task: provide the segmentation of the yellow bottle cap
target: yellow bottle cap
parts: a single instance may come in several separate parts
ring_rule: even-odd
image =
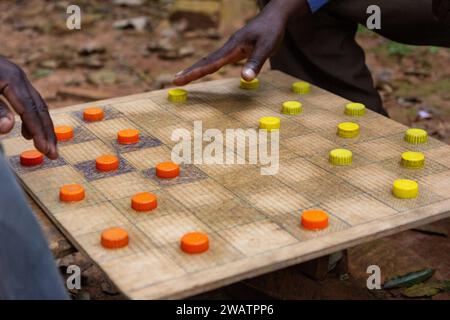
[[[246,80],[241,78],[240,81],[240,88],[248,90],[258,89],[260,84],[259,80],[256,78],[250,81],[246,81]]]
[[[263,117],[259,119],[260,129],[265,129],[268,131],[276,130],[280,128],[280,118],[274,117]]]
[[[399,179],[394,181],[392,191],[394,196],[401,199],[410,199],[415,198],[418,196],[419,190],[418,184],[416,181],[404,179]]]
[[[421,144],[427,142],[428,135],[426,131],[421,129],[413,128],[406,130],[405,138],[405,142],[406,141],[411,144]]]
[[[329,157],[329,161],[334,165],[343,166],[350,165],[352,162],[352,153],[350,150],[344,149],[335,149],[330,152]]]
[[[297,81],[299,82],[294,82],[292,85],[292,90],[294,93],[301,94],[306,94],[310,93],[311,89],[311,87],[309,83],[302,81]]]
[[[423,153],[419,152],[413,152],[410,151],[402,153],[401,158],[401,165],[406,168],[423,168],[425,163],[425,157]]]
[[[185,102],[187,99],[187,91],[183,89],[175,88],[177,89],[170,89],[168,92],[168,97],[169,101],[174,102]]]
[[[342,138],[353,138],[358,136],[359,134],[360,128],[358,124],[350,122],[343,122],[345,123],[340,123],[338,126],[338,136],[340,136]]]
[[[292,115],[300,114],[302,111],[302,105],[300,102],[296,101],[287,101],[282,104],[282,112],[283,114]]]
[[[345,114],[349,116],[363,116],[365,113],[365,105],[361,103],[348,103],[345,108]]]

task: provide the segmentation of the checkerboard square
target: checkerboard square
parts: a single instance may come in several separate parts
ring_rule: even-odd
[[[360,194],[353,197],[337,199],[326,201],[322,204],[323,208],[351,225],[358,225],[387,217],[397,214],[396,210],[373,198],[364,194]]]
[[[201,232],[208,233],[212,230],[192,213],[186,212],[174,213],[163,215],[158,215],[156,210],[155,213],[152,217],[152,219],[147,219],[140,221],[136,224],[138,228],[144,232],[147,236],[151,238],[153,242],[159,246],[162,246],[170,244],[175,244],[179,245],[179,241],[184,234],[190,232]]]
[[[60,147],[59,150],[60,155],[69,163],[73,165],[83,162],[91,160],[95,160],[97,157],[108,154],[113,154],[115,153],[113,149],[100,140],[94,140],[77,144],[65,145]]]
[[[254,256],[266,252],[289,246],[298,243],[296,239],[278,225],[268,220],[261,220],[234,228],[228,229],[222,232],[224,239],[248,257]],[[269,241],[268,238],[269,233],[271,235]]]
[[[234,195],[229,191],[217,183],[209,179],[205,180],[172,186],[166,188],[167,192],[184,205],[189,208],[194,208],[200,206],[215,204],[219,204],[232,199]]]
[[[91,184],[109,200],[119,199],[126,197],[130,197],[137,193],[142,192],[147,192],[159,189],[159,188],[156,184],[139,172],[130,172],[122,174],[104,178],[92,181]]]

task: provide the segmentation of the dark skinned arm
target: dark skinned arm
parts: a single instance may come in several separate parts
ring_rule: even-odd
[[[433,0],[433,13],[436,18],[443,23],[444,23],[449,26],[450,22],[450,0]]]
[[[14,126],[14,116],[12,112],[5,101],[13,108],[20,117],[22,121],[22,135],[29,140],[33,139],[35,147],[49,158],[54,159],[58,158],[56,140],[53,124],[49,114],[47,105],[35,88],[31,84],[24,72],[17,66],[11,62],[5,59],[0,57],[0,134],[5,134],[11,131]]]
[[[235,63],[246,58],[247,60],[241,72],[241,77],[248,81],[252,80],[257,76],[266,60],[273,55],[283,39],[285,28],[290,19],[301,19],[311,14],[307,0],[272,0],[266,5],[262,11],[245,26],[230,37],[230,39],[218,50],[205,57],[190,67],[182,71],[176,75],[173,83],[180,86],[201,78],[217,71],[225,65]]]

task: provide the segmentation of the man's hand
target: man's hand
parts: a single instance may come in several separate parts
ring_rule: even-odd
[[[433,13],[436,18],[443,23],[448,24],[450,24],[450,0],[433,0]]]
[[[286,25],[291,15],[302,16],[298,13],[305,14],[309,13],[309,7],[305,0],[271,0],[260,14],[253,19],[245,26],[230,37],[223,47],[207,56],[202,59],[190,67],[182,71],[176,75],[173,84],[181,86],[217,71],[225,65],[237,62],[247,57],[247,61],[242,70],[241,75],[245,80],[250,81],[257,76],[266,60],[276,51],[283,38]]]
[[[45,102],[40,95],[31,84],[24,73],[19,67],[5,59],[0,57],[0,134],[5,134],[11,131],[14,126],[14,115],[2,99],[3,97],[22,119],[22,135],[28,140],[33,139],[35,148],[51,159],[55,159],[58,157],[56,143],[56,138],[52,121],[48,112],[48,108]]]

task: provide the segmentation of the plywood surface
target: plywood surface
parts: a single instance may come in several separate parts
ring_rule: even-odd
[[[450,147],[432,138],[426,145],[412,146],[403,141],[405,126],[369,111],[364,117],[354,119],[343,114],[346,100],[315,87],[310,94],[299,96],[290,91],[291,83],[297,79],[272,71],[260,76],[261,88],[250,91],[240,89],[238,79],[222,80],[188,86],[189,101],[176,105],[167,100],[165,90],[60,109],[51,113],[56,125],[68,124],[75,128],[75,140],[59,144],[60,159],[52,162],[48,160],[38,168],[24,168],[19,163],[19,152],[32,148],[32,144],[21,137],[18,130],[2,140],[9,162],[26,189],[77,247],[91,257],[127,296],[134,299],[155,298],[181,298],[311,259],[366,241],[445,217],[450,209]],[[184,164],[181,177],[168,181],[163,181],[154,176],[154,165],[169,160],[175,142],[170,140],[173,129],[182,128],[192,130],[194,120],[203,120],[203,129],[216,128],[224,132],[228,128],[257,128],[261,116],[281,116],[280,169],[277,175],[261,176],[261,164],[224,165]],[[179,248],[179,238],[189,231],[201,231],[209,234],[211,247],[207,253],[196,255],[185,254]],[[130,245],[124,249],[108,250],[101,247],[99,240],[101,231],[111,226],[121,226],[130,232]],[[330,214],[330,226],[322,231],[306,231],[299,226],[301,211],[308,208],[322,208]],[[420,195],[416,200],[398,200],[391,195],[392,182],[399,178],[409,178],[419,181]],[[158,196],[159,208],[150,214],[134,212],[130,207],[130,196],[143,191],[153,192]],[[85,187],[87,196],[81,203],[60,203],[58,196],[60,185],[78,182]],[[426,168],[417,170],[407,170],[399,166],[400,153],[408,150],[421,150],[426,156]],[[339,146],[354,151],[354,163],[348,167],[335,167],[328,163],[328,152]],[[106,153],[119,155],[121,160],[120,170],[112,173],[100,173],[95,170],[95,158]],[[344,121],[355,121],[361,125],[361,135],[355,139],[342,139],[336,136],[336,125]],[[117,145],[117,130],[135,128],[141,131],[141,143],[130,146]],[[82,108],[93,105],[104,107],[107,117],[98,123],[85,123],[82,119]],[[280,115],[281,102],[294,99],[301,100],[304,110],[300,116]]]

